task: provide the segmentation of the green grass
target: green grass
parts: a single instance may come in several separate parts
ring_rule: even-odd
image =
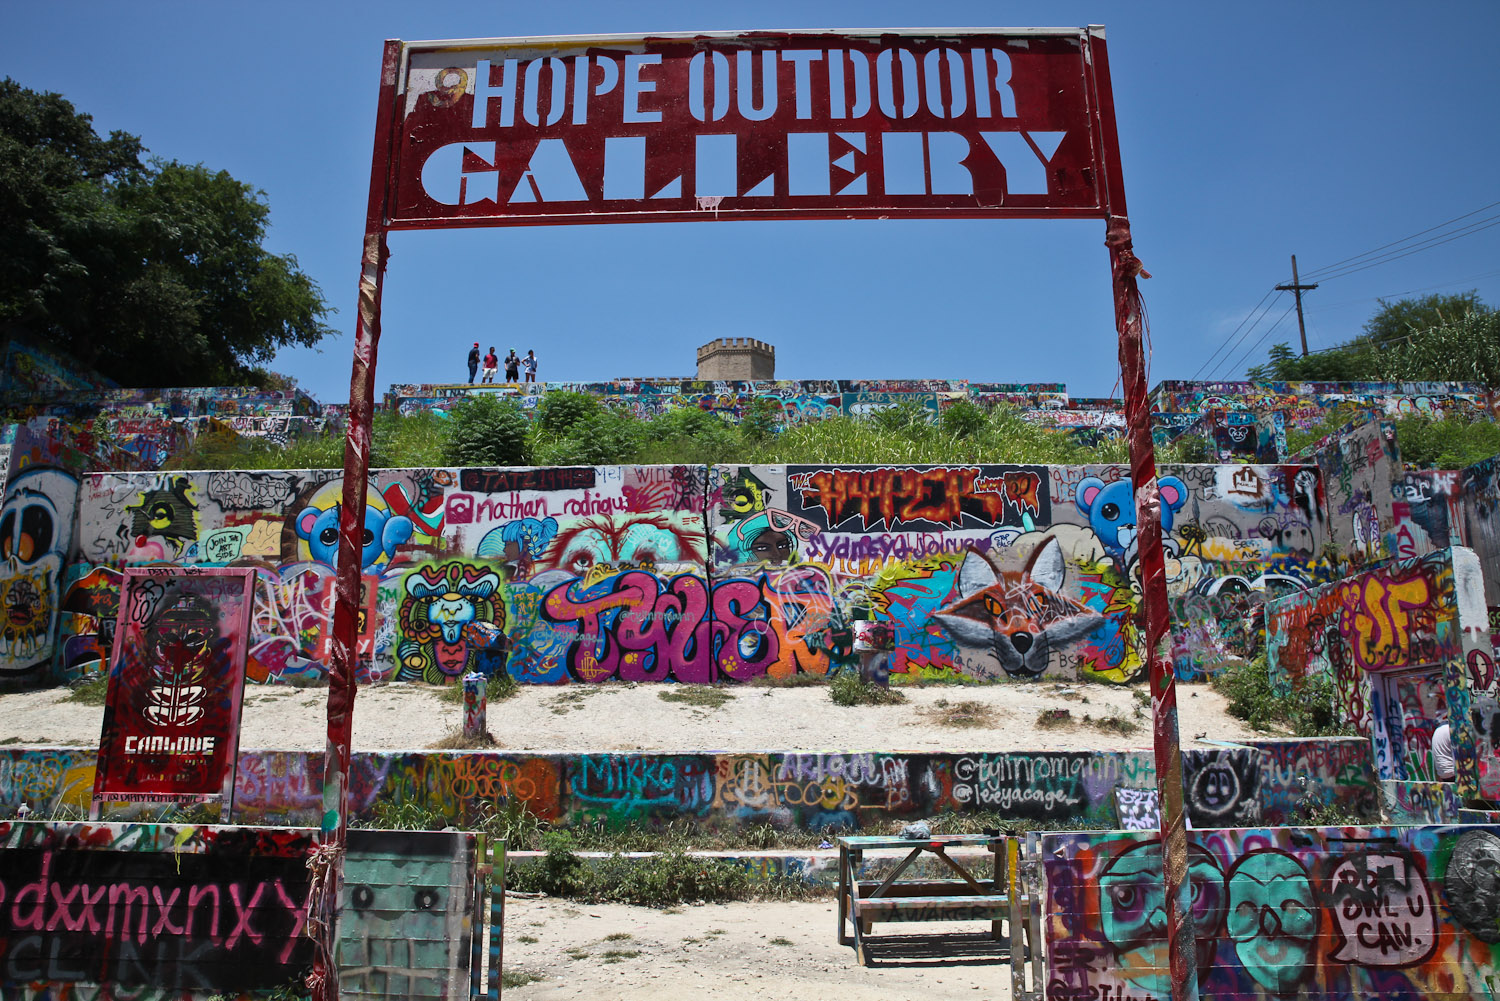
[[[107,677],[103,675],[90,675],[78,680],[71,684],[69,693],[62,701],[76,702],[91,705],[105,705],[107,696]]]
[[[717,709],[736,697],[733,693],[723,688],[709,685],[681,684],[659,692],[658,697],[664,701],[711,709]]]
[[[486,694],[487,702],[501,702],[513,697],[520,692],[520,684],[508,673],[498,673],[490,677],[486,683]],[[443,701],[460,704],[464,703],[463,686],[461,682],[443,688],[439,696]]]
[[[863,705],[893,705],[907,702],[906,695],[898,690],[882,687],[862,680],[855,674],[846,672],[839,675],[829,684],[829,696],[834,703],[840,706],[849,707]]]
[[[784,937],[778,936],[769,940],[768,944],[780,946],[792,946],[796,943]]]
[[[499,976],[502,989],[518,988],[541,981],[545,978],[540,974],[523,970],[503,970]]]

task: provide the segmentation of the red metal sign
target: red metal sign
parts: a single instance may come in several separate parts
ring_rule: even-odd
[[[242,568],[127,568],[123,580],[94,790],[94,800],[190,800],[227,794],[233,784],[255,573]]]
[[[1103,29],[921,33],[784,32],[404,43],[396,99],[388,228],[620,221],[889,217],[1102,216],[1107,204],[1106,157],[1113,135],[1103,58]]]

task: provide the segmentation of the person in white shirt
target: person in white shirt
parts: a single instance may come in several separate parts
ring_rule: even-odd
[[[536,374],[538,361],[534,354],[534,350],[529,349],[527,355],[522,361],[525,372],[524,378],[526,383],[536,383]]]
[[[1431,749],[1435,766],[1436,776],[1439,781],[1453,781],[1455,777],[1455,765],[1450,726],[1445,718],[1434,732],[1431,741]]]

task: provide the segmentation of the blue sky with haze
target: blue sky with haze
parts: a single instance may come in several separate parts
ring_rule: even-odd
[[[339,311],[331,322],[345,334],[317,351],[284,351],[275,363],[325,402],[345,399],[382,40],[775,28],[1106,26],[1135,248],[1154,277],[1142,285],[1152,328],[1151,380],[1193,377],[1276,283],[1290,281],[1289,254],[1323,286],[1306,298],[1310,346],[1318,349],[1356,334],[1382,297],[1473,289],[1500,306],[1499,63],[1481,42],[1500,35],[1500,5],[1488,0],[1420,5],[1379,2],[1222,4],[1065,2],[1025,3],[550,2],[546,3],[57,3],[11,6],[0,21],[0,71],[30,88],[62,92],[102,130],[135,132],[155,155],[221,168],[267,192],[272,211],[271,249],[293,253]],[[755,336],[775,344],[782,378],[965,378],[976,381],[1065,382],[1075,396],[1116,393],[1117,365],[1103,222],[1015,221],[737,222],[553,227],[394,234],[377,384],[460,380],[469,343],[538,351],[544,381],[692,374],[695,346],[718,336]],[[1296,341],[1295,316],[1280,295],[1253,332],[1202,372],[1239,379],[1275,340]],[[1473,212],[1462,221],[1425,235],[1431,248],[1371,267],[1331,265]]]

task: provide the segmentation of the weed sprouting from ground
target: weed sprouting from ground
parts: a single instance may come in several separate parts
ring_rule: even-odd
[[[1104,733],[1112,733],[1120,735],[1130,735],[1140,729],[1140,723],[1133,719],[1127,718],[1122,715],[1116,710],[1107,715],[1094,717],[1086,713],[1082,719],[1082,724]]]
[[[835,704],[846,707],[865,705],[892,705],[906,703],[906,695],[900,691],[876,685],[861,679],[856,674],[844,673],[835,678],[829,685],[829,696]]]
[[[500,981],[502,989],[519,988],[545,979],[541,974],[523,970],[506,969],[500,973]]]
[[[709,685],[679,684],[658,693],[658,697],[664,701],[711,709],[717,709],[736,697],[733,693],[722,688]]]
[[[495,737],[487,731],[475,736],[466,735],[461,728],[452,728],[439,740],[428,745],[429,749],[450,750],[490,749],[499,746]]]
[[[486,696],[488,702],[500,702],[515,696],[520,690],[520,685],[510,674],[502,672],[490,676],[486,683]],[[439,696],[443,701],[464,704],[464,692],[462,682],[443,688]]]
[[[770,674],[758,675],[747,684],[752,687],[769,688],[794,688],[823,686],[829,684],[829,679],[826,675],[801,672],[781,677]]]
[[[939,725],[960,728],[973,728],[994,725],[996,714],[994,708],[981,702],[966,700],[951,704],[945,699],[940,698],[933,703],[932,707],[918,711]]]
[[[1065,709],[1050,708],[1041,710],[1036,718],[1035,725],[1041,729],[1056,729],[1074,726],[1074,721],[1069,710]]]
[[[573,685],[553,698],[551,711],[555,714],[564,714],[573,710],[580,710],[584,708],[584,701],[604,690],[601,685]]]
[[[62,701],[76,702],[91,705],[101,706],[105,704],[107,693],[107,678],[103,675],[89,675],[71,684],[69,692]]]

